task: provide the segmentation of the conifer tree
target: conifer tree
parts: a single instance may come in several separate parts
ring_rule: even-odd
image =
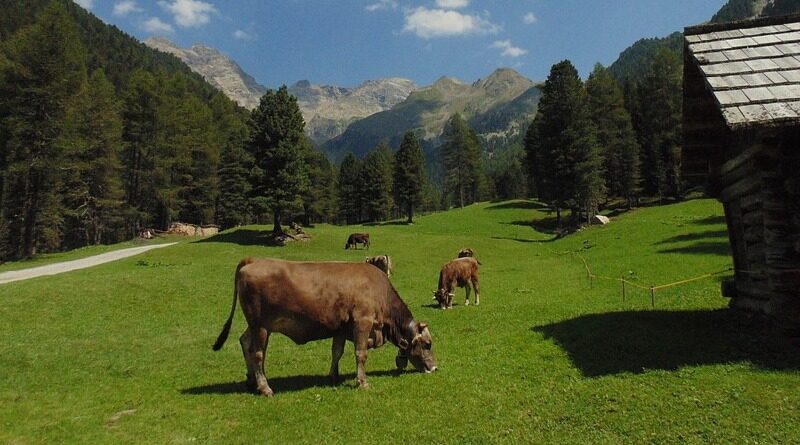
[[[360,193],[361,188],[360,183],[361,169],[362,167],[361,162],[353,153],[348,153],[344,158],[340,166],[337,184],[337,195],[339,214],[340,218],[344,219],[347,224],[355,224],[361,221],[362,209],[362,199]]]
[[[119,104],[116,99],[113,85],[108,81],[103,71],[98,69],[92,73],[87,83],[75,99],[75,103],[68,115],[68,129],[66,134],[67,162],[70,167],[64,194],[69,226],[66,243],[74,247],[83,245],[117,241],[117,232],[122,222],[121,210],[123,197],[119,156],[122,145],[122,123]]]
[[[418,140],[412,131],[406,131],[399,149],[395,155],[393,178],[393,194],[396,205],[404,212],[408,223],[412,223],[415,208],[422,203],[422,192],[425,181],[424,156]]]
[[[362,163],[359,182],[363,208],[368,221],[384,221],[390,217],[393,206],[392,194],[393,184],[393,154],[386,142],[381,142],[377,147],[366,155]]]
[[[681,193],[681,181],[680,177],[682,134],[681,126],[682,114],[682,70],[679,55],[664,47],[656,55],[639,88],[638,92],[640,119],[640,127],[639,134],[642,147],[642,171],[645,192],[652,196],[662,196],[679,197]]]
[[[303,198],[304,218],[304,224],[307,226],[320,221],[332,221],[336,213],[336,172],[334,166],[324,153],[314,149],[307,150],[307,157],[306,161],[309,171],[310,184],[308,190]]]
[[[60,168],[64,159],[63,134],[67,111],[73,97],[84,81],[86,70],[83,50],[74,25],[60,2],[54,0],[39,16],[34,24],[20,30],[4,43],[3,48],[8,61],[3,64],[3,89],[0,93],[0,109],[11,111],[4,118],[6,174],[4,178],[2,218],[8,234],[7,245],[12,257],[30,258],[36,254],[38,245],[56,249],[60,241],[60,230],[63,219],[63,208],[59,194],[62,177]]]
[[[443,142],[440,150],[445,178],[445,185],[449,193],[453,195],[460,207],[473,203],[479,199],[478,192],[480,186],[481,164],[481,145],[478,136],[467,124],[458,112],[452,116],[445,126],[442,136]]]
[[[538,196],[557,212],[557,224],[561,226],[561,209],[571,208],[575,219],[584,211],[588,217],[596,210],[604,192],[601,173],[601,163],[594,128],[589,115],[585,90],[576,70],[570,61],[566,60],[553,66],[544,85],[537,115],[525,138],[526,156],[537,186]]]
[[[274,224],[272,236],[284,235],[281,225],[283,215],[289,211],[302,206],[302,196],[307,190],[309,182],[307,174],[306,155],[307,144],[304,133],[304,121],[295,97],[291,96],[285,84],[276,91],[270,89],[262,96],[258,107],[252,111],[249,123],[249,133],[248,150],[253,157],[256,168],[255,182],[253,188],[254,193],[263,198],[272,211]]]
[[[600,146],[604,167],[606,189],[610,195],[626,199],[629,207],[633,205],[634,198],[638,195],[640,178],[639,165],[639,147],[629,114],[625,107],[622,91],[609,71],[598,63],[586,83],[589,108],[592,120],[597,130],[597,139]]]

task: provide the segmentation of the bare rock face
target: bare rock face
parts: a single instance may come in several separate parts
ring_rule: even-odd
[[[203,76],[205,80],[214,86],[241,106],[248,109],[252,109],[256,107],[266,88],[258,84],[254,78],[242,70],[238,64],[217,50],[212,48],[197,44],[189,48],[182,48],[163,38],[151,37],[144,42],[147,46],[160,51],[174,55],[184,62],[194,71]]]
[[[354,88],[347,88],[325,85],[315,85],[306,80],[298,82],[289,88],[289,92],[297,98],[306,123],[306,133],[317,143],[323,143],[343,133],[349,124],[359,119],[387,110],[404,101],[417,87],[412,81],[402,78],[386,78],[375,80],[369,80]]]

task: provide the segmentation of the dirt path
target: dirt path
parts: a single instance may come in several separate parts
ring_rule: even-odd
[[[169,243],[130,248],[122,249],[81,259],[52,264],[20,270],[0,273],[0,284],[29,279],[49,275],[53,275],[80,269],[87,268],[125,258],[133,256],[150,250],[167,247],[178,243]]]

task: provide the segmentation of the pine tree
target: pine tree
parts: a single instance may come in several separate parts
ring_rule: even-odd
[[[115,91],[102,70],[96,70],[91,75],[88,82],[77,97],[68,117],[68,164],[71,168],[64,194],[69,226],[68,244],[74,247],[90,244],[117,241],[118,231],[122,223],[121,209],[123,196],[119,155],[122,145],[122,124],[119,105],[115,97]]]
[[[155,222],[155,184],[154,173],[158,148],[159,110],[164,99],[158,88],[158,82],[153,75],[143,70],[137,70],[132,74],[124,93],[123,106],[123,138],[124,146],[121,158],[123,166],[123,183],[127,213],[126,218],[128,235],[133,236],[140,228],[148,227]]]
[[[443,142],[441,149],[442,164],[445,175],[445,184],[449,193],[453,195],[462,209],[466,204],[470,204],[480,199],[478,194],[481,178],[481,145],[478,136],[467,124],[458,113],[453,115],[445,126],[442,136]]]
[[[219,138],[218,143],[222,147],[217,175],[219,183],[219,192],[216,207],[216,222],[224,229],[250,223],[250,213],[249,198],[252,187],[249,181],[249,174],[254,162],[244,147],[248,137],[246,124],[237,114],[233,103],[220,93],[212,99],[211,107]]]
[[[301,198],[306,191],[309,183],[306,163],[304,123],[296,98],[290,95],[286,86],[282,86],[277,91],[269,90],[262,96],[258,107],[253,110],[249,124],[250,135],[247,147],[254,160],[257,172],[253,189],[256,194],[265,198],[266,203],[272,211],[274,224],[273,237],[283,235],[281,224],[284,213],[302,206]]]
[[[662,196],[679,197],[681,193],[681,180],[680,176],[682,135],[681,125],[682,115],[682,68],[679,56],[671,50],[664,48],[657,53],[639,88],[640,131],[639,135],[642,148],[642,173],[645,192],[652,196]]]
[[[394,157],[392,151],[385,142],[381,142],[376,148],[368,153],[363,160],[360,172],[360,194],[364,211],[369,221],[383,221],[389,218],[393,207],[392,192],[393,187],[392,178]]]
[[[583,210],[588,217],[596,210],[604,192],[601,173],[601,163],[594,128],[588,112],[586,92],[575,68],[569,61],[565,60],[553,66],[543,88],[537,115],[525,138],[526,157],[536,183],[539,197],[557,211],[557,225],[561,225],[561,208],[571,208],[576,219]]]
[[[623,93],[609,71],[598,63],[586,83],[589,108],[592,120],[597,130],[597,139],[600,146],[603,159],[605,176],[605,185],[609,195],[626,199],[630,208],[639,192],[640,170],[639,163],[639,147],[629,114],[625,107]]]
[[[340,218],[344,219],[347,224],[355,224],[361,221],[362,209],[362,199],[360,192],[361,161],[352,153],[348,153],[344,158],[340,166],[337,184],[337,195],[339,214]]]
[[[5,222],[8,234],[7,245],[12,257],[30,258],[36,254],[38,245],[57,249],[61,238],[60,230],[63,219],[62,201],[59,195],[62,178],[60,167],[64,158],[64,150],[61,139],[70,102],[84,81],[86,70],[83,50],[74,25],[60,2],[54,0],[40,15],[34,24],[17,32],[3,46],[8,62],[3,64],[4,91],[0,92],[0,109],[11,111],[4,118],[6,174],[4,178],[2,218]]]
[[[425,160],[418,140],[412,131],[406,131],[399,149],[395,155],[393,178],[393,193],[395,202],[406,215],[408,224],[413,222],[414,209],[422,204],[423,188],[425,181],[425,172],[424,168]]]
[[[304,218],[304,223],[307,227],[315,222],[324,221],[333,221],[336,213],[336,171],[334,166],[322,152],[314,149],[309,149],[306,161],[309,171],[310,186],[303,198]]]

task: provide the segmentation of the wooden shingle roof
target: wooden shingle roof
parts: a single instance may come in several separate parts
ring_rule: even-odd
[[[714,25],[702,25],[685,29],[685,43],[690,60],[698,65],[706,81],[706,87],[716,99],[726,123],[732,130],[751,126],[800,124],[800,16],[796,15]]]

